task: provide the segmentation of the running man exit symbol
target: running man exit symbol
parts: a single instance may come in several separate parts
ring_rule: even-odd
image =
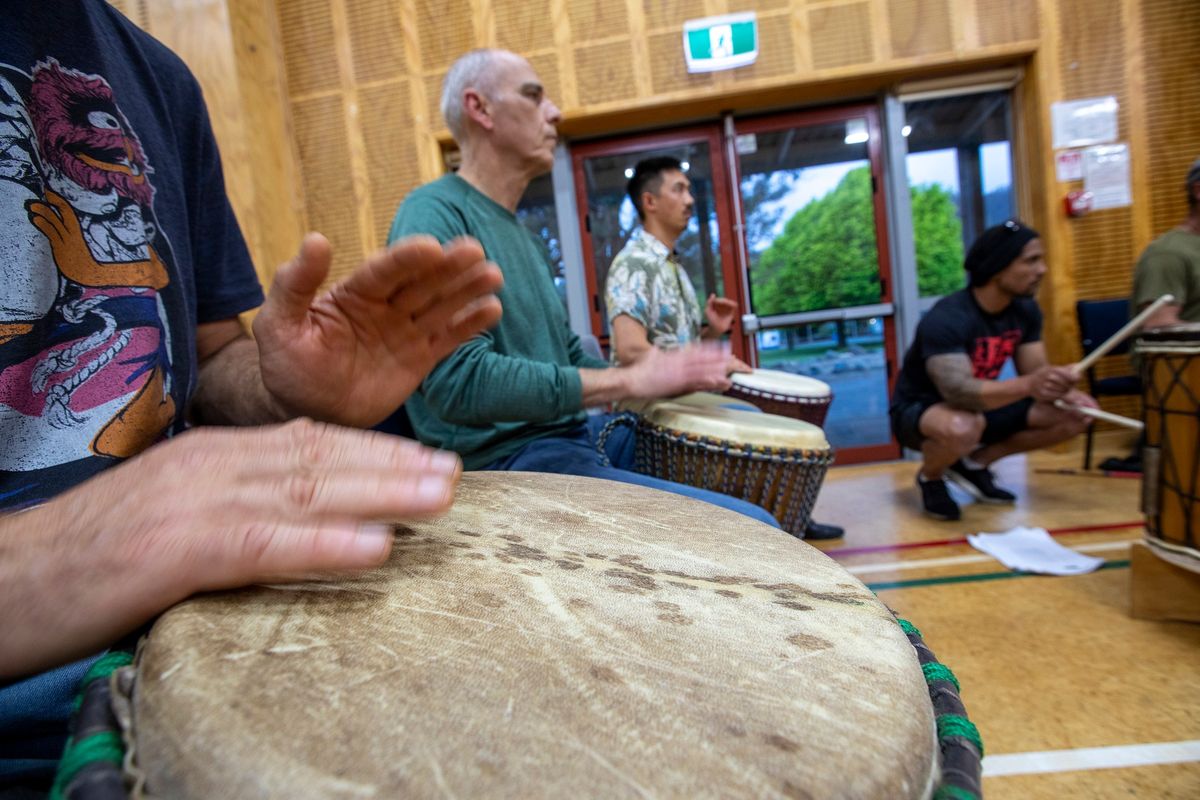
[[[757,18],[753,11],[686,21],[683,30],[683,41],[688,72],[693,73],[723,70],[752,64],[758,56]]]
[[[709,29],[711,56],[715,59],[726,59],[734,54],[732,25],[725,24],[713,26]]]

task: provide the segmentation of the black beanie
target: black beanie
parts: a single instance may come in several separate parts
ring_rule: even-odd
[[[983,232],[970,247],[964,262],[964,268],[969,273],[971,287],[982,287],[995,275],[1011,264],[1019,255],[1028,242],[1039,237],[1038,232],[1016,220],[1008,220],[1003,223],[992,227]]]

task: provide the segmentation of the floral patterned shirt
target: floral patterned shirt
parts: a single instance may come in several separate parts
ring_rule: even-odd
[[[614,259],[607,275],[605,298],[609,323],[623,313],[645,326],[651,345],[662,348],[676,348],[700,339],[702,314],[692,283],[672,252],[665,245],[643,229],[638,229]],[[613,364],[617,363],[616,348],[611,353]]]

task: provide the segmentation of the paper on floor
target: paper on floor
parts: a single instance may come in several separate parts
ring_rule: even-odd
[[[1057,543],[1045,529],[1020,526],[1001,533],[982,533],[967,536],[968,542],[977,549],[995,558],[1012,570],[1057,575],[1079,575],[1096,570],[1104,563],[1103,559],[1081,554]]]

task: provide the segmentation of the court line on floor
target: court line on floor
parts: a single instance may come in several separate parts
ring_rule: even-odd
[[[896,589],[959,583],[977,582],[1015,578],[1040,577],[1038,573],[1011,571],[972,574],[872,583],[865,583],[866,588],[874,592]],[[1129,560],[1106,561],[1097,569],[1101,570],[1127,568],[1130,564]]]
[[[871,546],[832,549],[823,551],[825,555],[833,557],[905,550],[961,544],[968,543],[965,537],[947,539]],[[1100,532],[1144,526],[1144,520],[1140,519],[1135,521],[1048,529],[1048,533],[1053,536],[1087,532]]]
[[[952,557],[898,561],[876,564],[854,565],[844,565],[845,569],[852,574],[859,575],[883,572],[890,572],[974,563],[995,563],[996,559],[989,555],[979,554]],[[1136,540],[1123,540],[1115,542],[1107,542],[1076,545],[1072,549],[1083,552],[1103,552],[1126,549]]]
[[[992,755],[983,758],[983,777],[992,777],[1146,766],[1200,761],[1200,739],[1150,744],[1116,746]]]

